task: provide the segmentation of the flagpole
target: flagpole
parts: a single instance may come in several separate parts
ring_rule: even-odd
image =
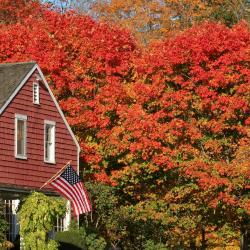
[[[56,173],[46,182],[40,187],[40,190],[52,181],[67,167],[70,163],[72,161],[70,161],[64,166]]]

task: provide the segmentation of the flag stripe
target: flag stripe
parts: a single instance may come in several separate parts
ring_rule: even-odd
[[[82,208],[81,203],[78,199],[78,195],[73,192],[72,194],[72,189],[63,178],[59,177],[59,181],[57,181],[58,185],[60,185],[61,188],[64,189],[64,193],[67,194],[68,199],[72,201],[72,204],[73,202],[76,207],[77,205],[78,214],[80,214],[84,212]]]
[[[73,207],[74,212],[76,215],[79,214],[78,208],[76,204],[77,203],[72,202],[72,201],[71,199],[71,203]],[[65,196],[65,192],[64,194],[62,190],[61,191],[61,187],[59,187],[56,183],[55,187],[59,192],[60,193],[64,196]]]
[[[87,192],[85,188],[82,183],[80,183],[82,190],[83,193],[86,201],[86,203],[88,207],[89,211],[93,210],[92,209],[91,203],[88,194],[87,196]]]
[[[78,193],[81,198],[82,201],[84,206],[85,212],[89,212],[90,211],[88,207],[88,205],[85,198],[85,195],[82,189],[80,184],[82,183],[77,183],[75,186]]]
[[[65,181],[62,177],[60,181],[64,184],[63,185],[68,189],[71,195],[72,193],[73,197],[73,201],[74,199],[76,203],[77,203],[78,207],[82,214],[84,211],[85,213],[84,209],[85,211],[84,207],[82,199],[81,201],[81,197],[77,192],[75,186],[73,187],[66,182],[68,181]]]
[[[80,189],[84,198],[86,206],[87,206],[87,210],[88,212],[92,210],[91,204],[89,198],[87,194],[87,192],[84,187],[82,183],[79,183]]]
[[[74,187],[76,192],[77,192],[77,194],[81,201],[82,208],[85,213],[87,212],[87,208],[85,203],[81,192],[78,188],[78,184],[77,183]]]
[[[81,211],[80,206],[78,202],[77,197],[76,197],[70,193],[70,191],[67,186],[65,186],[62,182],[58,181],[56,182],[61,191],[63,195],[67,197],[71,202],[72,203],[75,210],[75,212],[77,215],[81,213]]]
[[[71,201],[72,201],[72,197],[66,192],[65,191],[63,187],[62,188],[59,181],[59,185],[56,181],[52,181],[54,182],[50,184],[52,185],[64,196]],[[77,204],[75,202],[71,202],[73,205],[74,211],[77,216],[79,213]]]

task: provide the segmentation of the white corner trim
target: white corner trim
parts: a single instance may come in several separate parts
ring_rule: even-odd
[[[81,151],[78,147],[77,152],[77,174],[79,175],[80,161],[80,151]]]
[[[66,213],[65,217],[64,221],[65,219],[64,231],[68,230],[70,225],[71,219],[71,205],[69,200],[67,200],[66,205]]]
[[[34,66],[22,81],[19,85],[6,102],[2,107],[0,110],[0,116],[6,108],[11,102],[16,95],[27,81],[34,72],[36,70],[38,70],[39,73],[43,81],[43,82],[48,90],[51,97],[54,102],[56,107],[64,122],[73,140],[79,151],[80,153],[80,146],[77,140],[68,123],[59,105],[50,88],[38,64],[35,64]]]

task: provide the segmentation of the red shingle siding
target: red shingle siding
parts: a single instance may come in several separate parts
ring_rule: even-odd
[[[2,114],[0,117],[0,184],[14,185],[18,187],[38,188],[51,177],[55,173],[69,161],[71,160],[72,165],[76,170],[77,166],[77,148],[70,134],[47,89],[40,82],[40,105],[33,104],[33,82],[36,81],[36,76],[37,72],[34,72],[30,78],[25,84]],[[15,143],[14,139],[15,129],[15,114],[27,115],[27,160],[17,159],[16,160],[14,147]],[[55,156],[56,160],[56,164],[44,163],[44,120],[56,121],[56,152]]]

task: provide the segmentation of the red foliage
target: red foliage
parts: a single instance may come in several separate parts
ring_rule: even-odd
[[[242,147],[240,142],[245,139],[249,140],[249,95],[250,91],[249,82],[250,77],[249,64],[250,33],[248,25],[243,22],[230,29],[220,24],[208,23],[189,29],[173,39],[168,39],[152,46],[147,53],[136,61],[138,77],[133,89],[136,97],[135,103],[130,109],[142,110],[137,115],[136,127],[134,120],[127,116],[127,131],[138,129],[139,134],[138,138],[132,135],[131,144],[142,157],[146,154],[148,156],[147,160],[158,166],[165,171],[174,167],[183,175],[199,185],[201,190],[202,202],[219,206],[220,202],[229,206],[237,206],[246,208],[246,197],[240,194],[248,192],[246,187],[249,182],[249,162],[240,158]],[[149,139],[147,144],[142,144],[143,137]],[[165,159],[165,165],[154,159]],[[164,187],[166,182],[162,182]]]
[[[23,18],[27,17],[28,16],[35,16],[37,19],[39,16],[39,14],[43,7],[43,6],[39,4],[39,0],[14,0],[16,1],[10,0],[1,0],[0,3],[0,17],[1,23],[13,23],[22,22]]]
[[[122,87],[122,83],[128,74],[131,67],[131,58],[136,49],[135,43],[131,35],[126,31],[111,27],[106,24],[98,23],[88,17],[82,16],[69,12],[62,14],[55,11],[34,1],[16,1],[14,5],[9,0],[1,1],[0,8],[0,13],[10,12],[14,15],[6,15],[6,19],[0,26],[0,62],[37,61],[59,101],[67,117],[70,124],[75,127],[76,132],[82,145],[84,160],[93,166],[93,168],[97,167],[103,156],[99,151],[97,143],[91,143],[91,137],[96,137],[96,133],[101,130],[105,130],[110,124],[109,117],[105,115],[113,110],[116,105],[125,98],[125,92]]]

